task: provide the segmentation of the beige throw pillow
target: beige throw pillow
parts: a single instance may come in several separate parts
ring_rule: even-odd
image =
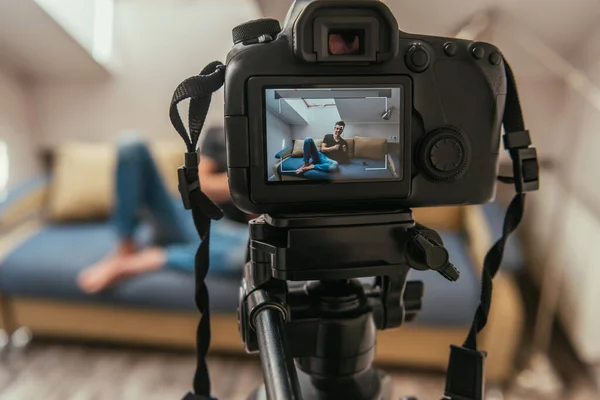
[[[113,204],[115,164],[116,160],[114,146],[110,144],[86,143],[69,143],[58,148],[54,156],[53,176],[48,199],[47,216],[51,221],[71,221],[91,219],[101,219],[108,216]]]
[[[56,151],[54,158],[53,177],[48,198],[47,211],[47,216],[51,221],[62,222],[101,219],[109,217],[113,211],[115,192],[115,178],[117,155],[117,146],[113,143],[69,143],[59,147]],[[172,194],[177,194],[177,168],[183,164],[185,150],[185,146],[179,141],[148,142],[151,154],[167,188]]]
[[[355,149],[355,143],[354,138],[344,139],[348,145],[348,156],[350,157],[354,157]]]
[[[358,136],[354,138],[354,157],[361,158],[366,158],[378,160],[383,160],[385,155],[387,154],[387,140],[384,138],[366,138]]]

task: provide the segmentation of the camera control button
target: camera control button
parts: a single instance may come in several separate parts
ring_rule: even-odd
[[[415,72],[421,72],[425,71],[428,67],[430,63],[430,56],[426,49],[420,44],[413,44],[407,52],[406,57],[406,63],[409,69]]]
[[[427,65],[428,61],[428,55],[425,51],[421,49],[422,50],[418,50],[413,53],[411,58],[413,63],[413,65],[420,67]]]
[[[437,141],[432,147],[429,156],[432,164],[438,171],[447,172],[456,169],[461,163],[463,156],[463,151],[460,143],[454,138],[444,138]]]
[[[489,59],[490,63],[493,65],[498,65],[500,64],[502,60],[502,56],[498,52],[494,52],[490,54]]]
[[[272,19],[264,18],[247,22],[236,26],[232,31],[232,36],[234,44],[242,43],[245,45],[259,43],[265,43],[274,40],[277,34],[282,30],[278,20]]]
[[[456,44],[452,42],[446,42],[444,46],[444,51],[447,56],[452,57],[455,55],[456,55],[458,48]]]
[[[482,59],[485,55],[485,50],[480,46],[475,46],[474,48],[473,46],[472,52],[473,56],[477,59]]]
[[[470,147],[467,138],[459,131],[451,127],[444,127],[433,131],[426,135],[421,142],[419,149],[419,164],[423,173],[431,179],[435,181],[452,181],[460,177],[466,170],[470,162]]]

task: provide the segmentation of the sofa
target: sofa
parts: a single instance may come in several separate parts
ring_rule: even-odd
[[[347,153],[350,161],[339,165],[339,170],[331,173],[314,170],[308,171],[299,176],[294,172],[304,164],[303,155],[304,139],[295,139],[292,146],[284,149],[275,155],[274,165],[272,165],[274,181],[309,180],[350,180],[373,179],[383,179],[397,177],[400,172],[399,153],[399,143],[388,143],[387,139],[356,136],[352,138],[344,138],[348,145]],[[314,139],[317,149],[320,149],[323,139]]]
[[[74,279],[81,269],[105,256],[113,247],[115,239],[106,210],[111,197],[110,174],[111,146],[105,146],[103,151],[92,150],[93,156],[85,153],[67,157],[68,151],[56,150],[63,158],[46,173],[32,178],[11,190],[0,208],[0,327],[10,334],[23,325],[30,329],[34,337],[54,337],[79,340],[95,340],[183,349],[194,349],[196,328],[199,316],[194,303],[194,281],[192,275],[182,272],[161,270],[126,280],[111,289],[95,295],[88,295],[79,290]],[[503,208],[494,203],[483,206],[426,208],[414,210],[415,219],[425,225],[438,230],[451,254],[451,260],[460,271],[460,280],[450,283],[434,271],[410,271],[409,280],[423,280],[425,289],[422,309],[414,321],[398,329],[379,332],[376,361],[379,365],[417,367],[444,370],[447,365],[450,345],[463,343],[479,299],[479,276],[486,251],[499,235]],[[493,305],[488,324],[480,336],[481,347],[488,351],[486,374],[489,382],[504,382],[513,374],[515,357],[518,352],[523,324],[523,306],[512,274],[523,266],[518,241],[511,240],[502,268],[494,283]],[[240,276],[221,277],[210,274],[207,279],[211,300],[212,341],[210,351],[244,354],[238,331],[236,311]],[[171,188],[175,189],[175,166],[181,164],[182,148],[177,145],[172,147],[168,163],[162,157],[161,168]],[[68,174],[94,175],[95,187],[78,193],[71,193],[82,180]],[[73,211],[77,218],[63,218],[81,203],[91,215],[80,215]],[[56,196],[72,205],[57,207]],[[148,240],[144,229],[140,229],[138,240]],[[164,153],[166,146],[158,146]]]

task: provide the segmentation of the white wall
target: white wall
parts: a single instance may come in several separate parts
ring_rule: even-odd
[[[584,85],[584,91],[593,89],[597,95],[598,102],[591,102],[589,97],[563,82],[563,89],[540,86],[535,90],[526,84],[521,86],[523,104],[529,127],[546,130],[533,138],[542,158],[551,156],[557,161],[553,169],[542,174],[540,192],[529,194],[526,215],[526,224],[524,232],[528,234],[529,255],[534,267],[534,277],[540,280],[542,275],[551,273],[560,286],[559,298],[560,318],[580,358],[590,363],[600,363],[600,320],[597,316],[600,305],[600,270],[598,266],[596,247],[600,234],[600,159],[600,92],[590,86],[600,87],[600,29],[580,49],[579,56],[569,60],[587,76],[592,84]],[[561,100],[551,100],[552,93]]]
[[[568,193],[569,204],[565,219],[565,240],[558,259],[565,273],[563,294],[562,298],[569,299],[561,304],[561,316],[578,353],[586,361],[600,363],[600,319],[597,312],[600,307],[600,273],[596,248],[600,237],[600,159],[598,155],[600,150],[600,71],[600,29],[582,48],[579,65],[596,87],[596,102],[592,103],[579,94],[571,96],[571,104],[578,112],[579,121],[570,133],[573,150],[570,157],[567,151],[561,164],[559,184],[563,192]]]
[[[168,1],[120,0],[115,3],[114,50],[117,58],[113,60],[114,74],[110,81],[91,83],[42,83],[34,88],[34,100],[39,115],[40,129],[38,137],[44,146],[52,146],[68,140],[104,140],[116,137],[124,129],[134,129],[154,138],[178,139],[168,117],[168,109],[173,92],[179,83],[188,77],[199,73],[204,66],[215,59],[223,61],[231,46],[231,29],[238,24],[261,16],[253,2],[244,0],[196,1]],[[223,124],[223,90],[214,95],[206,124]],[[180,109],[185,115],[186,109],[183,105]]]
[[[8,165],[9,169],[7,187],[9,189],[39,171],[39,165],[36,158],[37,147],[37,136],[34,136],[35,118],[29,88],[19,77],[16,73],[5,66],[0,65],[0,142],[5,142],[9,156]],[[0,165],[4,164],[6,160],[1,160]]]
[[[517,81],[519,93],[526,124],[526,128],[530,130],[532,140],[543,158],[561,159],[565,148],[568,144],[573,121],[569,120],[567,126],[567,117],[573,117],[576,110],[567,110],[568,102],[568,89],[565,84],[558,76],[552,80],[546,81],[529,81],[524,79]]]
[[[267,162],[270,164],[274,162],[276,154],[281,150],[292,145],[292,129],[290,125],[281,119],[275,114],[271,110],[267,110],[266,118],[267,140]]]

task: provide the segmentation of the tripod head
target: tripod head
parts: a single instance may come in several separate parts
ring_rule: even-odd
[[[406,282],[409,269],[433,269],[449,280],[458,280],[458,272],[451,263],[440,236],[434,231],[416,223],[409,209],[391,212],[371,214],[313,215],[287,217],[263,215],[250,223],[250,261],[246,264],[239,299],[239,328],[247,351],[261,353],[268,397],[275,399],[324,399],[344,397],[350,399],[380,399],[389,389],[389,380],[382,373],[371,368],[375,352],[376,330],[395,328],[413,319],[420,309],[423,287],[421,282]]]

